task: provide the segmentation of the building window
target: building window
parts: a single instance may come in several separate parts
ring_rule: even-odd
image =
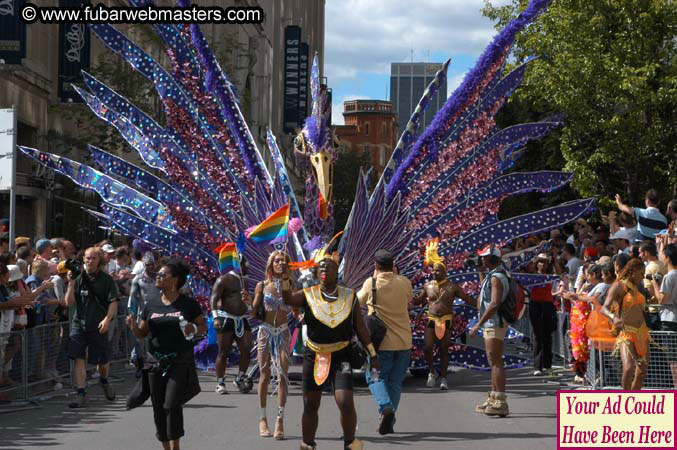
[[[367,122],[364,127],[365,131],[365,136],[369,136],[369,123]]]
[[[382,125],[382,137],[387,137],[387,123],[383,122]]]

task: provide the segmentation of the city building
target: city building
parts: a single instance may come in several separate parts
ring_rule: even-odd
[[[397,118],[391,102],[379,100],[353,100],[344,102],[344,126],[334,125],[334,133],[339,139],[341,151],[352,151],[358,155],[369,154],[371,164],[378,176],[382,173],[397,143],[398,135]]]
[[[85,69],[158,120],[165,116],[151,83],[142,78],[83,26],[76,24],[22,24],[18,13],[26,0],[9,0],[9,5],[0,13],[0,108],[16,107],[18,119],[17,143],[88,163],[86,144],[93,144],[139,165],[138,155],[118,137],[117,131],[103,123],[84,105],[69,83],[83,86],[80,71]],[[293,145],[296,129],[285,131],[285,120],[289,120],[285,105],[296,103],[295,128],[301,127],[308,107],[308,75],[314,52],[319,52],[320,74],[323,74],[324,24],[325,0],[221,0],[217,6],[259,6],[265,11],[264,23],[234,25],[206,24],[200,25],[221,66],[236,87],[242,111],[267,164],[272,167],[266,143],[266,128],[270,127],[277,139],[288,166],[291,180],[300,190],[303,186],[302,176],[296,168]],[[64,236],[81,245],[98,241],[105,233],[95,219],[83,211],[82,207],[96,209],[99,196],[75,187],[73,183],[19,154],[17,161],[17,195],[16,234],[35,237]],[[168,70],[171,66],[163,45],[148,25],[115,25]],[[9,194],[4,192],[0,194],[0,218],[9,216]],[[39,6],[71,6],[82,3],[78,0],[47,0]],[[175,6],[175,0],[156,0],[158,6]],[[212,6],[216,3],[211,0],[199,0],[192,3]],[[288,70],[296,63],[296,73],[291,81]],[[106,4],[119,6],[117,0],[105,0]],[[286,38],[295,33],[294,41]]]
[[[404,130],[409,119],[429,83],[433,80],[435,75],[442,67],[443,63],[391,63],[390,92],[390,100],[398,117],[398,130]],[[444,104],[447,98],[447,85],[445,80],[440,86],[424,115],[418,133],[422,132],[432,121],[436,113]]]

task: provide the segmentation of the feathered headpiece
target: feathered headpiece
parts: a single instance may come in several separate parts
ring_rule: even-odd
[[[435,238],[427,242],[426,245],[424,264],[427,266],[432,267],[436,265],[442,265],[446,270],[446,265],[443,258],[438,255],[438,249],[439,239]]]

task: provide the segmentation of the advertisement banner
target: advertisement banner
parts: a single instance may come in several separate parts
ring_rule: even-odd
[[[19,15],[21,8],[25,5],[25,0],[0,0],[0,59],[4,60],[4,64],[21,64],[21,60],[26,57],[26,25],[20,20]]]
[[[89,70],[90,64],[90,34],[85,24],[67,23],[59,24],[59,55],[58,78],[58,96],[61,102],[84,102],[70,84],[81,80],[81,70]],[[83,4],[84,0],[59,0],[59,7],[75,7]]]
[[[293,133],[298,126],[299,110],[299,86],[300,50],[301,28],[297,26],[288,26],[285,30],[285,52],[284,103],[284,111],[283,115],[284,131],[288,133]]]

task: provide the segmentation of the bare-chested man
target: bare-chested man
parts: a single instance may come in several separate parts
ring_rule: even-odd
[[[214,327],[217,333],[218,345],[218,354],[216,362],[217,385],[215,391],[220,394],[227,394],[225,382],[225,375],[227,360],[234,339],[236,340],[240,354],[238,375],[234,382],[240,392],[245,393],[251,390],[253,385],[252,380],[245,375],[250,362],[250,354],[252,338],[250,325],[246,316],[251,298],[242,279],[247,274],[246,261],[243,257],[241,264],[241,275],[233,271],[227,273],[219,277],[213,287],[211,297],[211,306],[214,319]]]
[[[473,307],[477,303],[457,285],[447,279],[447,270],[445,265],[437,262],[433,267],[433,273],[434,281],[427,283],[424,290],[413,302],[419,305],[428,303],[428,313],[429,321],[424,333],[424,351],[429,370],[429,374],[427,382],[427,387],[435,387],[438,378],[434,367],[434,343],[439,341],[440,367],[440,390],[447,390],[448,351],[453,319],[453,303],[455,298],[460,298]]]

